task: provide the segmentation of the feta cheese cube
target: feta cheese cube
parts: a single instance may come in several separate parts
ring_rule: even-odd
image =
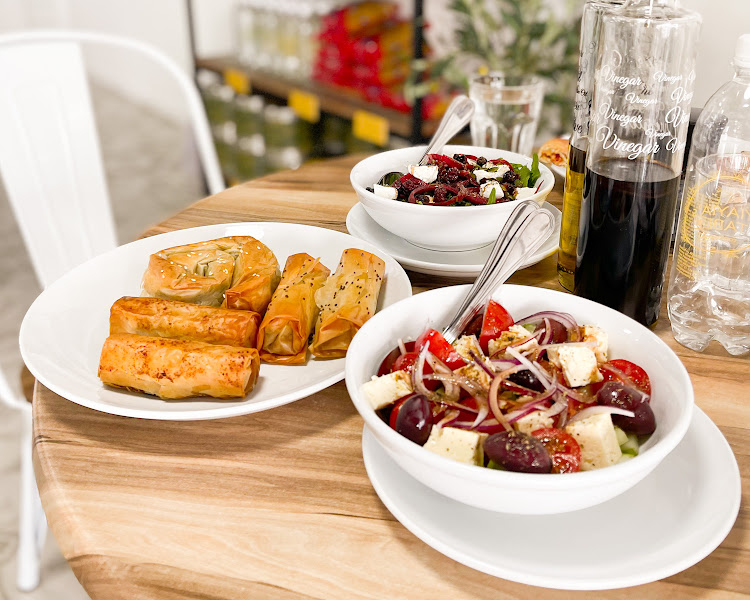
[[[547,354],[551,362],[561,368],[569,386],[578,387],[603,380],[602,376],[598,369],[597,359],[595,353],[588,345],[567,343],[548,348]]]
[[[473,173],[478,183],[481,183],[481,181],[487,179],[492,180],[496,180],[497,174],[494,172],[481,169],[474,169]]]
[[[598,362],[606,362],[608,354],[608,337],[606,331],[605,331],[599,327],[590,325],[585,325],[582,327],[583,333],[583,341],[592,343],[595,345],[594,352]]]
[[[545,416],[541,410],[537,410],[532,412],[517,420],[515,425],[519,432],[530,434],[534,431],[540,429],[553,427],[553,417]]]
[[[374,410],[378,410],[413,392],[410,374],[406,371],[400,370],[379,377],[373,376],[371,380],[363,384],[361,389],[362,393]]]
[[[618,462],[622,455],[610,414],[606,413],[600,413],[569,424],[565,427],[565,431],[575,438],[581,449],[581,470],[592,470],[612,465]]]
[[[480,185],[480,193],[483,197],[490,198],[493,190],[495,190],[495,200],[501,200],[504,196],[504,192],[500,184],[495,180],[488,180]]]
[[[494,174],[497,179],[500,180],[509,170],[510,172],[510,167],[504,164],[497,165],[497,169]]]
[[[433,427],[424,448],[438,454],[464,463],[482,466],[484,461],[484,455],[483,444],[489,434],[448,427]]]
[[[396,200],[398,194],[398,190],[392,187],[375,184],[374,187],[374,191],[375,195],[388,199]]]
[[[454,370],[454,373],[460,375],[479,381],[485,388],[489,388],[493,378],[484,370],[479,367],[476,364],[472,363]]]
[[[438,165],[409,165],[409,173],[428,184],[434,182],[438,176]]]
[[[500,337],[489,341],[488,348],[490,355],[493,356],[509,346],[515,344],[521,340],[528,339],[528,341],[513,347],[517,350],[524,353],[538,347],[538,342],[527,329],[519,325],[511,325],[507,330],[503,331]]]
[[[456,340],[453,345],[458,354],[468,361],[472,361],[471,350],[481,358],[485,358],[474,336],[465,335]]]

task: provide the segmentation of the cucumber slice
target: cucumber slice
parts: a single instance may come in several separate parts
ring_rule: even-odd
[[[639,452],[639,446],[640,446],[637,435],[632,434],[627,434],[627,441],[623,444],[620,445],[621,452],[625,455],[637,456]]]
[[[618,445],[621,446],[626,443],[627,443],[628,439],[628,437],[626,433],[620,428],[618,426],[614,426],[614,428],[616,435]]]

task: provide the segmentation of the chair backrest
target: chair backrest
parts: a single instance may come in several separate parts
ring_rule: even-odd
[[[75,266],[117,245],[95,122],[80,44],[101,44],[129,49],[149,57],[175,79],[184,94],[199,155],[209,191],[214,194],[225,187],[201,99],[193,83],[169,57],[151,47],[135,40],[90,32],[56,31],[32,31],[0,36],[0,171],[14,212],[40,284],[45,287]]]

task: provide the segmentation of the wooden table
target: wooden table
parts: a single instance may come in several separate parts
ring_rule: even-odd
[[[78,579],[93,599],[301,599],[426,599],[569,598],[571,593],[526,586],[479,573],[450,560],[417,539],[391,516],[372,490],[361,459],[362,420],[355,411],[342,382],[311,397],[274,410],[223,420],[192,422],[149,421],[112,416],[78,406],[37,385],[34,404],[34,432],[36,471],[43,504],[52,530]],[[308,166],[237,186],[195,204],[147,232],[152,234],[188,227],[224,222],[262,220],[299,222],[345,231],[345,215],[356,199],[347,181],[353,158],[345,158]],[[677,353],[690,372],[698,404],[722,430],[738,458],[745,490],[750,489],[750,360],[729,357],[720,347],[699,355],[674,343],[665,313],[655,330]],[[665,580],[636,588],[579,594],[585,598],[750,598],[750,515],[745,494],[737,524],[722,545],[699,564]],[[554,256],[514,275],[511,282],[558,288]],[[433,277],[410,273],[416,292],[448,283]],[[549,199],[560,206],[559,184]]]

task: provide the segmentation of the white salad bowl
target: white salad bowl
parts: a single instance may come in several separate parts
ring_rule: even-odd
[[[388,231],[419,247],[442,251],[461,251],[479,248],[495,241],[514,206],[514,202],[508,202],[476,206],[433,206],[413,204],[381,197],[365,189],[374,186],[385,173],[396,171],[407,173],[409,164],[416,164],[423,154],[426,146],[418,146],[382,152],[362,160],[351,170],[350,179],[360,201],[371,218]],[[449,145],[441,152],[450,156],[457,153],[482,156],[488,159],[502,158],[513,164],[531,165],[533,158],[502,150],[473,146]],[[554,175],[548,168],[540,163],[539,168],[541,176],[534,186],[539,188],[537,192],[528,197],[541,205],[554,186]]]
[[[470,286],[464,285],[441,288],[418,294],[389,306],[369,320],[356,335],[349,349],[345,368],[347,389],[367,428],[398,465],[424,485],[459,502],[487,510],[519,514],[552,514],[578,510],[604,502],[629,489],[649,474],[681,441],[690,424],[694,400],[693,390],[687,371],[672,350],[650,330],[622,314],[600,304],[569,294],[540,288],[504,284],[493,296],[517,320],[540,311],[552,310],[570,313],[580,324],[598,325],[607,332],[609,339],[609,357],[627,359],[643,367],[650,377],[652,388],[651,406],[656,417],[656,430],[641,447],[639,455],[630,460],[597,470],[564,474],[533,474],[494,470],[455,461],[427,450],[397,433],[378,416],[361,392],[362,385],[376,375],[381,361],[396,346],[399,339],[413,340],[428,327],[442,330]]]

